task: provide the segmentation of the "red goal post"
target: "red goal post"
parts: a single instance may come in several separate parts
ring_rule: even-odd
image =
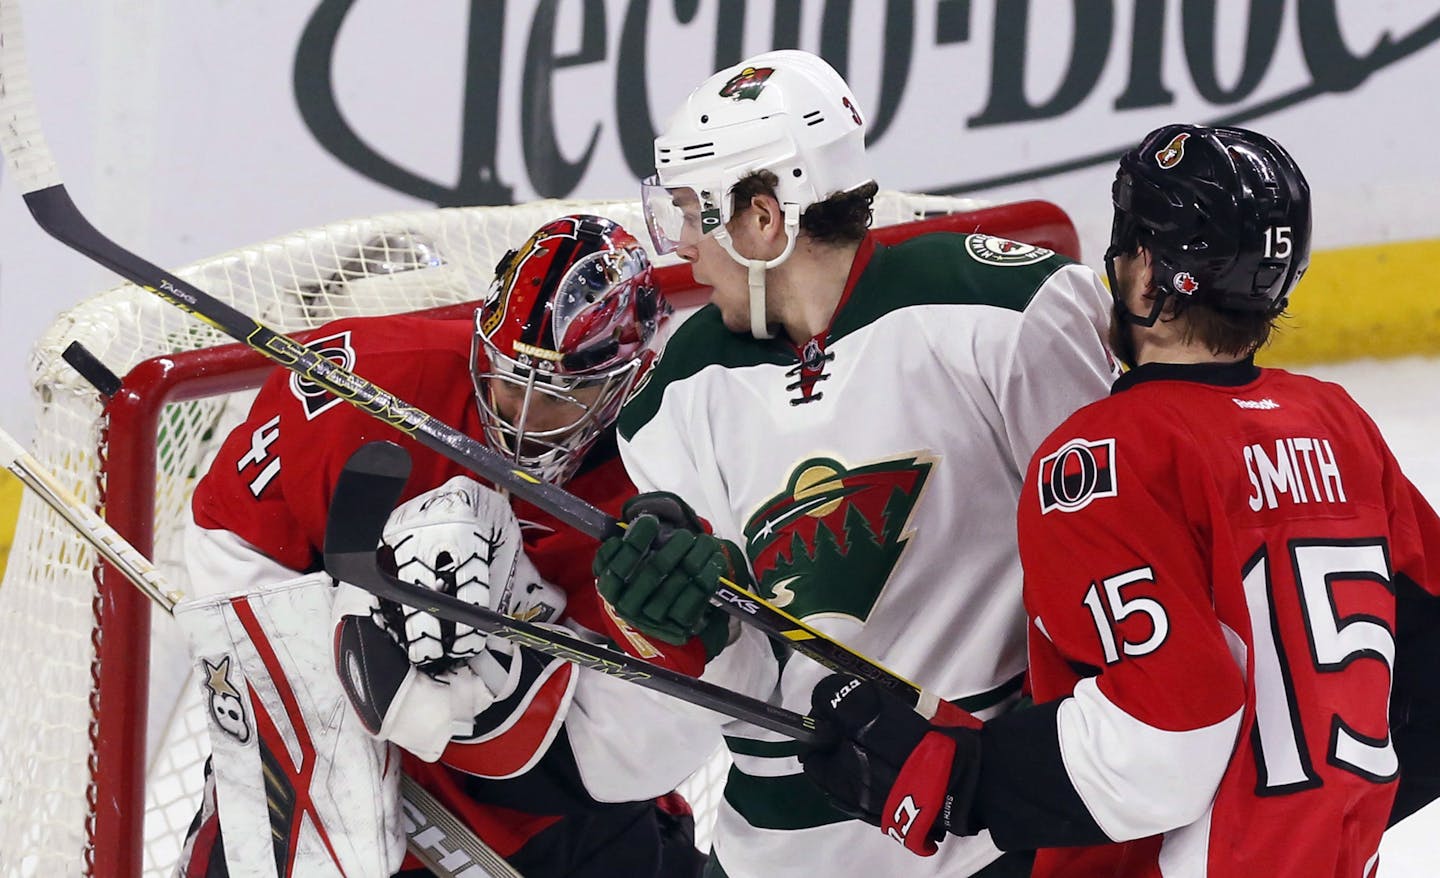
[[[26,496],[0,597],[0,688],[9,700],[0,725],[0,875],[80,874],[121,878],[170,874],[184,832],[198,804],[205,722],[179,632],[124,578],[104,564],[49,508]],[[273,364],[130,284],[89,299],[61,317],[39,342],[31,366],[38,413],[32,453],[184,590],[183,552],[177,533],[194,482]],[[460,208],[390,214],[302,231],[191,265],[175,274],[278,329],[304,339],[337,317],[421,310],[441,316],[465,315],[488,284],[495,260],[549,218],[574,211],[610,216],[646,238],[636,202],[543,202],[515,206]],[[1036,201],[988,207],[967,199],[882,192],[876,203],[877,238],[892,240],[930,231],[983,232],[1078,255],[1075,227],[1057,206]],[[121,390],[103,408],[92,389],[58,357],[71,340],[78,340],[124,377]],[[401,251],[419,240],[445,258],[443,269],[405,272],[368,285],[376,266],[409,257]],[[707,838],[723,775],[723,761],[686,787],[697,808],[702,839]],[[660,267],[659,284],[680,308],[704,301],[684,264]]]

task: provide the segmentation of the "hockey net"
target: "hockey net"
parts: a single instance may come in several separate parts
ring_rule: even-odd
[[[160,876],[172,873],[186,828],[197,810],[207,742],[203,709],[182,638],[172,620],[96,559],[90,547],[36,497],[26,495],[0,596],[0,755],[0,875]],[[179,530],[196,480],[226,432],[240,421],[270,365],[213,329],[130,284],[91,298],[61,316],[38,342],[30,367],[37,421],[31,453],[83,501],[96,507],[182,591],[186,579]],[[340,317],[444,308],[463,314],[488,286],[497,258],[547,220],[572,211],[607,215],[645,238],[638,202],[541,202],[514,206],[440,209],[395,213],[298,232],[193,264],[174,273],[280,331],[299,334]],[[1059,208],[1038,201],[987,208],[971,200],[885,192],[876,200],[877,227],[950,213],[952,230],[989,232],[1074,253],[1074,229]],[[719,754],[682,788],[697,812],[698,842],[705,849],[727,763]],[[411,282],[379,286],[354,283],[403,258],[416,241],[427,241],[446,259],[445,271],[413,271]],[[108,405],[59,355],[77,340],[126,381]],[[686,268],[674,265],[659,272],[662,284],[681,306],[701,301]]]

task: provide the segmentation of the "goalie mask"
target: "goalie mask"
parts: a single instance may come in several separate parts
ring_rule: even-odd
[[[652,279],[649,259],[636,239],[615,222],[597,216],[571,215],[545,224],[521,246],[502,257],[487,300],[476,313],[477,328],[470,361],[482,421],[488,442],[533,475],[559,485],[575,474],[586,451],[615,420],[629,389],[651,357],[648,346],[667,307]]]
[[[1114,258],[1143,246],[1151,253],[1157,300],[1149,315],[1121,314],[1128,322],[1152,326],[1169,296],[1236,311],[1277,314],[1285,309],[1288,296],[1309,264],[1311,218],[1309,185],[1289,153],[1272,139],[1245,129],[1171,125],[1153,131],[1134,149],[1122,156],[1112,193],[1115,210],[1111,244],[1105,256],[1113,291],[1118,289],[1113,267]]]
[[[779,50],[758,55],[713,75],[692,92],[654,143],[656,174],[642,182],[642,204],[656,253],[665,254],[712,234],[733,259],[751,269],[752,333],[765,338],[763,271],[780,265],[793,253],[802,214],[812,204],[872,182],[864,152],[865,125],[852,92],[837,72],[820,57],[799,50]],[[773,173],[778,179],[775,194],[782,207],[788,239],[784,251],[771,261],[748,260],[737,253],[724,226],[733,215],[732,191],[738,181],[761,169]]]

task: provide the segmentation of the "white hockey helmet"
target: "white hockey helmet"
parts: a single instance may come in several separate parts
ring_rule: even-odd
[[[683,242],[713,233],[734,259],[751,267],[752,327],[763,331],[763,270],[781,264],[793,250],[801,214],[814,203],[873,181],[865,158],[863,116],[848,85],[830,65],[818,56],[800,50],[781,50],[760,54],[716,73],[692,91],[655,143],[656,174],[642,183],[642,198],[648,227],[657,253],[671,253]],[[738,180],[763,169],[777,176],[776,198],[781,202],[789,237],[784,253],[768,263],[739,257],[723,228],[733,215],[731,193]]]

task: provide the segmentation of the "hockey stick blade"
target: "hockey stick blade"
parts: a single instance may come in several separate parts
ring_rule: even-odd
[[[12,167],[18,188],[37,223],[57,240],[335,395],[408,435],[420,443],[596,539],[620,534],[620,525],[606,513],[560,487],[538,479],[492,449],[287,336],[283,335],[114,243],[93,227],[74,203],[59,176],[39,124],[26,69],[18,6],[15,0],[0,0],[0,145]],[[924,704],[934,699],[913,683],[839,643],[732,582],[722,581],[714,601],[723,611],[761,629],[827,668],[875,681],[911,703]]]
[[[411,606],[440,618],[504,637],[524,647],[626,680],[811,745],[827,740],[811,718],[548,628],[515,619],[425,587],[407,583],[378,568],[377,551],[385,524],[403,489],[410,467],[408,452],[391,442],[370,442],[353,453],[342,470],[333,495],[327,523],[324,556],[326,570],[337,579],[358,586],[381,598]]]

